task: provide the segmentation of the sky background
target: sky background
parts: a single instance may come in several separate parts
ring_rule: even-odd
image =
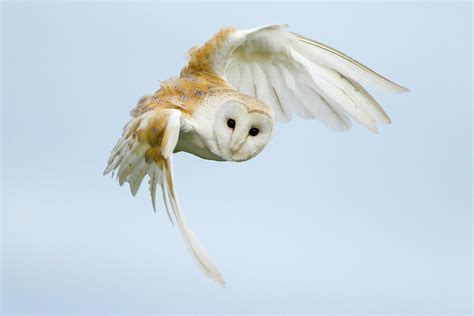
[[[52,3],[2,3],[2,276],[3,314],[21,313],[120,313],[124,314],[192,312],[211,313],[471,313],[471,286],[472,68],[471,3],[442,4],[412,3],[392,4],[358,3],[272,4]],[[153,213],[146,184],[135,198],[123,187],[102,174],[110,151],[128,118],[128,112],[142,95],[154,92],[160,82],[178,74],[185,61],[186,50],[204,42],[222,26],[250,28],[269,23],[288,23],[293,31],[336,47],[413,91],[402,95],[374,93],[394,122],[375,135],[355,124],[350,133],[336,134],[316,121],[295,120],[285,125],[277,124],[272,142],[259,156],[243,164],[206,161],[185,153],[176,154],[174,167],[182,207],[191,226],[226,279],[227,288],[220,288],[203,276],[188,253],[177,228],[170,224],[160,202],[157,214]]]

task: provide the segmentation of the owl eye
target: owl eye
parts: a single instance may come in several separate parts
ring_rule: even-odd
[[[249,130],[249,135],[253,136],[257,136],[259,134],[259,130],[258,128],[254,128],[254,127]]]
[[[231,119],[228,119],[227,122],[227,126],[232,129],[234,129],[236,125],[236,124],[235,120]]]

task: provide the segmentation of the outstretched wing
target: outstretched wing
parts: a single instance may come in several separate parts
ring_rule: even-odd
[[[120,186],[128,181],[132,195],[136,194],[145,176],[149,175],[149,185],[153,206],[156,210],[155,198],[157,185],[161,186],[165,206],[170,220],[174,217],[179,227],[188,248],[201,269],[206,275],[221,285],[224,285],[224,281],[216,266],[210,261],[206,252],[194,235],[181,211],[174,183],[172,168],[172,155],[178,140],[181,127],[187,123],[179,110],[170,109],[155,111],[150,111],[134,118],[125,126],[122,136],[112,150],[104,175],[116,171]]]
[[[337,131],[349,130],[351,124],[350,118],[364,125],[372,131],[377,133],[376,122],[390,123],[390,119],[379,104],[365,89],[361,84],[367,84],[379,89],[394,92],[407,92],[407,89],[378,74],[374,71],[333,48],[288,31],[286,25],[271,25],[248,30],[224,29],[217,34],[202,47],[190,50],[190,63],[182,71],[208,71],[227,80],[230,84],[243,93],[255,97],[272,106],[277,121],[285,122],[290,120],[293,113],[305,119],[317,118],[327,126]]]

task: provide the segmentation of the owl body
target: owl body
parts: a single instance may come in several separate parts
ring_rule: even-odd
[[[189,50],[189,62],[181,71],[179,77],[161,83],[160,89],[154,94],[143,97],[130,113],[132,117],[111,153],[104,174],[116,172],[120,186],[128,181],[132,195],[136,194],[143,180],[147,177],[154,210],[156,189],[160,185],[166,211],[171,221],[175,220],[179,227],[187,247],[205,275],[223,286],[224,281],[218,269],[211,261],[189,227],[181,211],[173,177],[172,159],[173,153],[186,152],[207,160],[240,162],[253,158],[261,152],[271,139],[275,122],[289,122],[294,114],[304,119],[317,119],[327,127],[337,132],[350,130],[352,119],[377,134],[376,123],[391,124],[390,119],[380,105],[362,85],[368,84],[378,89],[393,92],[407,92],[408,90],[334,48],[288,31],[286,25],[268,25],[248,30],[224,28],[203,45]]]

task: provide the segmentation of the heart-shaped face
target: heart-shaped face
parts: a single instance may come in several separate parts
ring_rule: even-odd
[[[231,99],[220,105],[216,113],[213,132],[215,140],[217,154],[225,160],[236,161],[244,161],[252,158],[262,151],[269,141],[272,135],[273,125],[273,118],[269,112],[251,108],[241,100]]]

